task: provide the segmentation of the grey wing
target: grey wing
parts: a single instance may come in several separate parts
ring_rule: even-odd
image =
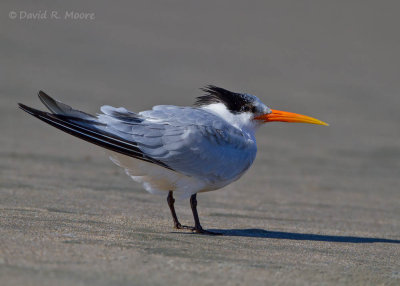
[[[120,136],[111,128],[105,123],[100,121],[99,118],[94,116],[72,108],[67,105],[55,100],[40,90],[38,95],[40,99],[51,112],[50,113],[35,109],[26,105],[19,103],[19,107],[23,110],[35,117],[58,129],[84,140],[110,150],[144,161],[159,165],[166,168],[171,169],[169,166],[148,156],[138,148],[136,143],[131,140],[125,140]],[[120,114],[118,109],[114,111],[114,118],[121,118],[127,122],[138,122],[142,121],[136,113],[128,112],[124,108]]]
[[[256,151],[255,140],[229,124],[218,116],[201,109],[187,107],[165,106],[156,106],[151,110],[135,114],[135,118],[140,115],[140,121],[131,120],[129,111],[122,108],[113,108],[109,106],[102,106],[103,115],[99,115],[99,119],[107,124],[109,131],[127,140],[136,142],[138,148],[148,156],[169,166],[174,170],[189,176],[205,178],[211,182],[216,182],[230,179],[239,175],[252,164]]]

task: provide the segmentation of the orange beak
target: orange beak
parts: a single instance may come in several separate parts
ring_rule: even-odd
[[[275,110],[271,110],[272,112],[270,113],[255,117],[256,120],[261,120],[265,122],[270,122],[277,121],[284,122],[301,123],[305,123],[323,125],[327,126],[330,125],[326,123],[315,118],[304,115],[294,113],[290,112]]]

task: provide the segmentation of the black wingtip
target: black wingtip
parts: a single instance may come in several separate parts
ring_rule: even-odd
[[[57,105],[56,101],[47,94],[41,90],[39,90],[38,95],[38,96],[40,100],[48,109],[54,113],[51,108],[51,104]]]
[[[38,95],[39,99],[41,97],[47,97],[45,96],[49,97],[48,96],[44,91],[40,90],[39,89]]]
[[[28,110],[31,109],[27,106],[21,103],[18,103],[19,108],[23,110],[28,112]]]
[[[46,100],[51,101],[55,102],[54,101],[48,94],[47,94],[41,90],[39,90],[38,95],[39,98],[43,104],[47,106],[46,101]]]
[[[42,111],[40,111],[25,105],[21,103],[18,103],[19,108],[28,113],[35,116],[39,113]]]

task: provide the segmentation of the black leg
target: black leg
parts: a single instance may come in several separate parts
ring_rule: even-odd
[[[190,203],[193,214],[195,225],[193,229],[193,231],[197,232],[197,233],[213,235],[222,235],[221,233],[217,233],[209,231],[203,229],[200,223],[200,222],[197,210],[197,194],[193,194],[190,198]]]
[[[176,214],[174,206],[175,199],[173,197],[173,192],[171,191],[169,191],[168,195],[167,200],[171,213],[171,214],[173,218],[174,223],[174,227],[177,229],[182,229],[182,226],[179,221]]]
[[[199,220],[197,209],[197,194],[193,194],[190,198],[190,203],[193,214],[195,225],[194,229],[197,231],[199,231],[203,230]]]

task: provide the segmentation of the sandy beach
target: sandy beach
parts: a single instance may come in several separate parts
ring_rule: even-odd
[[[358,2],[276,1],[246,3],[227,1],[192,3],[180,2],[124,3],[114,4],[96,1],[89,3],[44,1],[37,5],[4,0],[0,5],[1,64],[0,75],[0,285],[400,285],[400,69],[399,3]],[[101,105],[123,106],[133,111],[146,110],[157,104],[190,105],[203,93],[198,89],[208,84],[214,84],[236,91],[252,93],[272,108],[306,114],[330,123],[330,127],[277,123],[266,124],[257,134],[258,154],[254,165],[242,179],[224,189],[198,195],[199,214],[204,228],[221,232],[223,236],[204,236],[185,231],[174,231],[165,197],[149,194],[109,160],[102,149],[61,132],[17,109],[18,101],[36,108],[44,109],[36,95],[39,89],[78,109],[95,114]],[[177,200],[177,213],[183,223],[193,224],[188,200]],[[73,19],[74,12],[94,15],[83,19]],[[39,15],[43,19],[26,19],[25,14]],[[50,18],[54,10],[60,18]]]

